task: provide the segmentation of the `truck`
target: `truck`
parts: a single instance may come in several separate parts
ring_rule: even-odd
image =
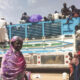
[[[46,69],[44,68],[49,69],[64,69],[62,68],[68,69],[69,67],[70,58],[68,54],[70,52],[72,52],[73,56],[76,51],[76,40],[75,27],[80,25],[80,17],[76,17],[78,18],[73,18],[68,21],[68,22],[67,24],[67,19],[60,19],[52,21],[43,21],[35,23],[26,23],[22,24],[8,25],[7,27],[9,39],[10,39],[14,36],[20,36],[24,39],[23,46],[22,50],[21,50],[25,58],[27,65],[25,66],[29,69]],[[0,54],[0,62],[1,60],[3,55],[5,54],[9,47],[9,45],[7,45],[5,49],[2,49],[1,47]]]

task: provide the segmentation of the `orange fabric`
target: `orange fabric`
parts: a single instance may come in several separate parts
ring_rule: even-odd
[[[80,16],[76,13],[75,12],[74,17],[78,17]]]
[[[77,55],[80,55],[80,51],[76,52],[79,54]]]

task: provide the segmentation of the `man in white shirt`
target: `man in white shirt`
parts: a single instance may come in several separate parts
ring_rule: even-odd
[[[3,18],[1,18],[0,21],[0,42],[1,44],[9,41],[7,31],[6,27],[7,23],[5,19]]]
[[[60,15],[56,10],[55,13],[53,15],[54,20],[59,19]]]

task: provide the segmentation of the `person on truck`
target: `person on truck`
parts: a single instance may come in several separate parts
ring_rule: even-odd
[[[67,6],[67,4],[65,3],[63,3],[63,9],[62,7],[61,12],[63,16],[63,18],[65,18],[70,15],[71,12]]]
[[[23,39],[22,38],[18,36],[14,36],[11,40],[10,44],[10,48],[3,57],[2,59],[1,66],[1,76],[2,80],[24,80],[25,73],[26,69],[26,63],[23,55],[21,51],[20,51],[22,47],[23,43]]]
[[[71,12],[73,17],[79,17],[80,11],[80,9],[77,9],[75,5],[72,5],[71,8]]]
[[[29,22],[29,18],[30,18],[25,11],[22,15],[21,20],[20,22],[23,23],[28,23]]]

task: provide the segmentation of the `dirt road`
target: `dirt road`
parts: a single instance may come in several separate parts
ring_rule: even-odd
[[[62,74],[58,73],[32,73],[31,77],[32,75],[32,80],[64,80],[62,78]],[[37,78],[34,77],[37,76]],[[69,78],[69,75],[68,76]],[[40,78],[39,79],[39,77],[40,77]],[[68,80],[68,79],[67,78],[67,80]]]

